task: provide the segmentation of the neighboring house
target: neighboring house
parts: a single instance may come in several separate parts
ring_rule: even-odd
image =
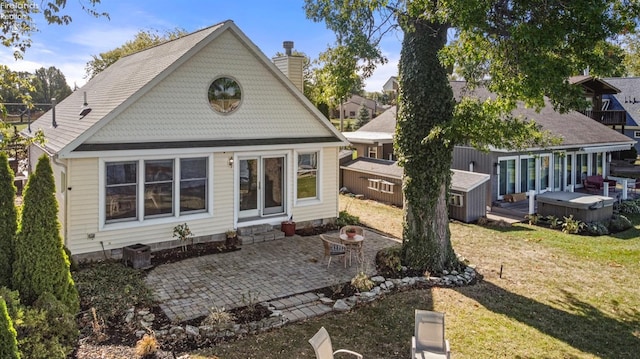
[[[590,108],[580,112],[596,121],[615,129],[619,129],[624,134],[626,121],[626,114],[624,110],[613,108],[610,105],[609,97],[619,93],[620,89],[606,79],[595,78],[589,75],[572,76],[568,81],[572,84],[581,86],[584,90],[585,96],[591,103]]]
[[[346,119],[348,118],[353,119],[357,118],[361,107],[364,106],[367,110],[369,115],[369,119],[374,118],[382,109],[375,100],[368,99],[358,95],[352,95],[348,100],[343,103],[341,107],[343,114],[342,118]],[[334,118],[340,118],[340,107],[334,111]]]
[[[396,162],[371,158],[359,157],[341,166],[341,186],[346,187],[349,192],[355,194],[362,194],[367,198],[401,207],[403,206],[402,180],[403,170]]]
[[[640,141],[640,77],[631,77],[627,78],[605,78],[604,80],[618,88],[619,92],[615,94],[605,95],[603,99],[604,103],[607,109],[615,111],[623,111],[625,115],[624,125],[622,128],[623,133],[630,138],[636,141]],[[636,142],[635,147],[640,154],[640,144]]]
[[[357,157],[364,157],[391,160],[396,160],[393,148],[393,140],[395,131],[397,106],[393,106],[354,132],[344,132],[343,134],[349,141],[357,153]]]
[[[561,144],[550,148],[531,148],[520,151],[513,151],[496,148],[492,148],[490,152],[483,152],[467,146],[455,146],[452,169],[490,174],[491,178],[487,191],[487,206],[497,200],[502,200],[506,194],[534,191],[539,194],[548,191],[566,191],[582,187],[582,177],[586,175],[609,175],[609,153],[628,149],[637,142],[616,131],[576,111],[563,114],[554,111],[550,104],[539,112],[520,106],[514,111],[513,116],[524,116],[534,120],[545,130],[562,139]],[[392,152],[383,152],[385,143],[392,146],[396,122],[395,109],[387,111],[357,131],[344,134],[361,157],[387,158]],[[458,100],[466,83],[460,81],[451,81],[451,85],[455,96]],[[485,89],[479,88],[471,93],[465,91],[465,95],[486,98],[490,95]],[[374,151],[381,151],[382,155],[372,156]],[[374,147],[379,149],[369,150]]]
[[[84,258],[115,254],[125,246],[138,243],[150,245],[153,250],[178,245],[172,237],[173,227],[186,222],[198,241],[222,239],[228,229],[265,225],[277,225],[291,217],[300,224],[334,221],[338,211],[338,152],[347,141],[278,68],[296,68],[273,64],[231,20],[219,24],[122,58],[99,74],[31,125],[32,130],[43,129],[46,140],[45,146],[29,148],[31,160],[47,153],[54,167],[60,218],[65,244],[74,256]],[[273,61],[288,61],[287,55]]]
[[[397,93],[399,89],[399,84],[396,76],[391,76],[383,86],[383,90],[384,92],[388,92]]]
[[[559,145],[547,148],[530,148],[520,151],[493,148],[488,152],[483,152],[467,146],[455,146],[452,168],[490,174],[491,180],[489,204],[497,200],[501,200],[508,194],[526,192],[533,190],[536,194],[548,191],[570,191],[582,187],[582,178],[591,175],[609,176],[610,153],[628,149],[636,143],[622,134],[576,111],[561,114],[553,110],[550,103],[539,112],[520,106],[514,111],[513,116],[523,116],[534,121],[562,141]],[[490,95],[484,88],[478,88],[472,93],[467,92],[465,96],[476,96],[482,100]],[[452,88],[457,97],[465,86],[464,82],[451,82]]]
[[[383,160],[364,157],[360,157],[341,166],[341,183],[349,192],[358,195],[362,195],[366,198],[402,207],[403,203],[402,181],[403,169],[394,161]],[[456,170],[452,170],[452,177],[449,198],[449,217],[467,223],[476,221],[481,217],[486,216],[486,204],[487,186],[490,175]]]

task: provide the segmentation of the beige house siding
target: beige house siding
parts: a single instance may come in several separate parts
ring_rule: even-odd
[[[333,136],[330,130],[317,119],[263,63],[230,32],[225,32],[171,74],[154,88],[90,138],[86,143],[113,143],[150,141],[199,140],[249,138],[267,138]],[[239,82],[243,93],[242,103],[236,111],[227,115],[218,114],[210,107],[207,97],[207,91],[212,81],[221,76],[231,76]],[[205,138],[202,134],[216,134],[213,138],[209,136]]]
[[[298,56],[282,56],[282,57],[273,58],[273,62],[276,67],[291,80],[294,85],[302,92],[304,91],[303,66],[304,68],[304,57]]]
[[[73,171],[71,186],[69,201],[70,207],[70,218],[67,245],[74,254],[101,252],[103,244],[108,256],[112,249],[119,249],[125,246],[138,243],[149,244],[169,241],[168,245],[179,245],[172,237],[173,227],[180,223],[188,223],[195,236],[206,236],[220,234],[233,227],[233,171],[228,165],[228,154],[218,153],[213,155],[213,187],[211,188],[213,197],[213,216],[206,214],[188,216],[163,218],[156,220],[147,220],[124,228],[112,229],[119,226],[101,225],[100,213],[101,193],[99,182],[96,177],[99,172],[100,161],[96,158],[82,159],[72,159],[69,166]],[[203,156],[210,155],[203,152]],[[139,159],[133,155],[132,159]]]
[[[338,200],[338,147],[322,149],[322,172],[321,176],[322,194],[322,202],[317,204],[310,205],[300,201],[294,204],[293,211],[294,220],[297,222],[303,222],[321,219],[336,218],[338,214],[338,210],[337,206]]]

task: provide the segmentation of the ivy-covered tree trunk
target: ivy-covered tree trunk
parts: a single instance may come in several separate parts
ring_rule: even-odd
[[[0,286],[11,287],[12,264],[14,256],[14,241],[17,228],[17,214],[15,204],[16,188],[14,184],[14,175],[9,165],[6,153],[2,152],[0,155]]]
[[[70,273],[70,264],[69,259],[63,248],[62,238],[60,234],[60,224],[58,220],[58,205],[55,195],[55,186],[52,168],[47,156],[43,155],[39,160],[34,172],[30,177],[24,192],[24,197],[21,223],[16,237],[15,258],[12,281],[13,288],[19,291],[24,304],[31,305],[42,295],[47,292],[52,294],[68,308],[70,312],[75,314],[79,309],[79,300],[77,291]]]
[[[0,296],[0,358],[7,359],[19,359],[20,355],[18,350],[17,333],[9,316],[6,303],[4,299]]]
[[[443,24],[431,23],[423,19],[407,17],[400,20],[404,32],[404,36],[399,67],[400,92],[395,145],[401,164],[404,168],[403,186],[404,198],[403,259],[411,268],[437,273],[457,267],[458,263],[450,241],[447,198],[451,174],[452,146],[439,139],[429,140],[425,139],[435,125],[446,123],[452,120],[454,102],[446,71],[438,59],[438,52],[445,46],[448,26]]]

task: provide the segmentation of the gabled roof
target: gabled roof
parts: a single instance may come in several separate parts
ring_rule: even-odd
[[[624,135],[576,111],[571,111],[564,114],[554,111],[552,104],[548,103],[539,113],[520,104],[513,113],[514,116],[521,116],[534,120],[537,124],[541,125],[543,130],[547,130],[562,139],[561,145],[554,147],[559,149],[573,147],[631,144],[636,143]],[[367,133],[374,133],[378,136],[382,133],[394,135],[396,123],[396,107],[393,107],[374,119],[352,134],[346,134],[346,137],[355,142],[351,137],[361,131]],[[483,87],[476,88],[472,90],[466,89],[466,81],[451,81],[450,84],[457,101],[463,96],[484,99],[496,96]],[[638,88],[640,89],[640,79]]]
[[[632,126],[636,126],[640,125],[640,77],[629,77],[627,78],[605,78],[606,81],[620,89],[619,93],[612,95],[623,109],[627,112],[627,125]]]
[[[621,92],[617,87],[608,82],[607,80],[598,78],[588,75],[580,75],[578,76],[574,76],[569,78],[569,83],[576,85],[580,85],[584,88],[586,93],[590,95],[599,94],[613,94]]]
[[[560,113],[555,111],[549,101],[545,101],[547,105],[538,112],[521,104],[513,111],[512,115],[517,117],[521,116],[525,118],[533,120],[545,130],[549,131],[553,135],[559,137],[562,141],[560,145],[552,147],[556,149],[596,146],[630,144],[631,145],[636,142],[624,135],[576,111],[570,111],[566,113]],[[483,87],[477,88],[470,92],[465,90],[465,81],[454,81],[450,83],[455,96],[459,98],[464,91],[465,96],[483,99],[496,96]]]
[[[80,90],[76,91],[55,107],[55,121],[58,127],[52,127],[53,111],[49,111],[31,125],[32,129],[43,129],[46,140],[45,150],[53,154],[67,154],[74,150],[152,89],[168,76],[223,33],[229,31],[234,35],[271,71],[326,129],[332,134],[332,138],[326,138],[322,141],[345,142],[347,141],[302,94],[241,31],[230,19],[223,22],[133,54],[123,57],[90,80]],[[84,117],[80,118],[79,113],[84,101],[83,96],[86,92],[88,105],[92,110]],[[22,133],[27,136],[34,135],[25,132]]]
[[[361,106],[363,105],[368,108],[374,110],[378,107],[376,101],[357,95],[353,94],[350,98],[345,101],[344,105],[351,103],[358,105],[356,106]]]
[[[352,143],[392,143],[394,136],[396,120],[396,114],[397,108],[396,106],[392,106],[380,115],[372,119],[366,124],[354,132],[346,132],[342,134]]]

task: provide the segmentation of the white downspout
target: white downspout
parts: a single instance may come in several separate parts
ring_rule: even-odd
[[[69,187],[67,187],[67,183],[61,183],[60,185],[65,187],[61,193],[63,193],[64,203],[63,202],[64,208],[64,216],[63,231],[64,245],[67,246],[68,238],[67,233],[68,235],[68,217],[69,219],[68,212],[69,214],[68,198],[69,194],[68,193]],[[65,175],[65,182],[68,182],[69,175],[68,171],[68,167],[66,163],[62,162],[58,159],[57,155],[52,155],[51,157],[54,163],[59,166],[63,168]]]

